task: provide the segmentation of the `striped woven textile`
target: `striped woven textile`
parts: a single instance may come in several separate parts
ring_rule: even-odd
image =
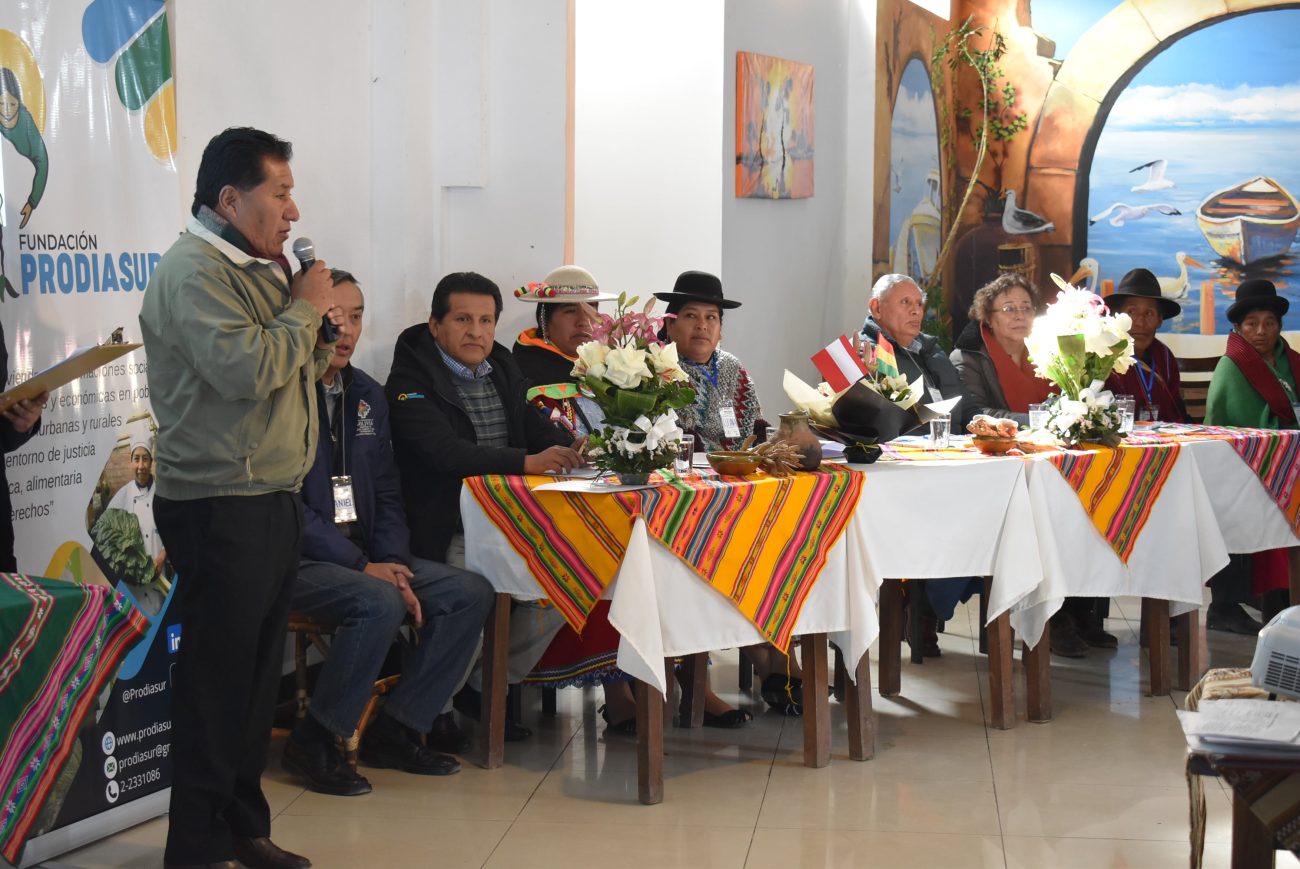
[[[127,650],[147,631],[147,619],[120,594],[102,585],[84,585],[0,572],[0,748],[0,854],[16,865],[26,838],[75,743],[80,724]]]
[[[1118,556],[1126,563],[1158,497],[1177,460],[1180,447],[1175,443],[1138,447],[1098,447],[1082,451],[1066,451],[1049,454],[1047,458],[1075,491],[1094,525],[1110,544]]]
[[[1287,519],[1294,532],[1300,537],[1300,431],[1210,426],[1194,426],[1176,434],[1147,432],[1136,435],[1139,442],[1156,442],[1171,443],[1180,440],[1214,439],[1227,441],[1259,478]]]
[[[821,471],[784,478],[758,477],[741,480],[702,472],[685,480],[671,475],[665,485],[634,491],[607,493],[536,492],[532,489],[549,478],[488,476],[465,480],[473,497],[523,560],[538,583],[575,631],[581,632],[588,614],[617,572],[634,517],[643,516],[649,533],[734,604],[778,649],[787,647],[804,602],[825,564],[826,555],[842,535],[860,497],[864,474],[826,464]]]

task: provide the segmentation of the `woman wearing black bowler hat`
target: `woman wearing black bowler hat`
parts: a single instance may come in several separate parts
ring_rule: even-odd
[[[1227,350],[1216,366],[1207,395],[1206,424],[1276,429],[1300,429],[1300,398],[1296,389],[1300,384],[1300,355],[1281,338],[1281,322],[1289,307],[1289,300],[1280,296],[1272,282],[1264,279],[1249,279],[1238,286],[1235,300],[1225,314],[1234,327],[1228,337]],[[1288,604],[1290,571],[1300,569],[1300,559],[1288,555],[1288,550],[1278,549],[1253,554],[1250,589],[1261,598],[1265,621]],[[1206,624],[1215,627],[1214,603]],[[1261,626],[1253,624],[1254,632]]]

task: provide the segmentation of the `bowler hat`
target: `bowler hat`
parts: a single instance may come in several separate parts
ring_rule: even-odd
[[[1181,307],[1177,302],[1163,297],[1158,280],[1152,272],[1144,268],[1135,268],[1125,274],[1114,291],[1105,299],[1112,309],[1119,307],[1115,303],[1127,298],[1148,298],[1156,301],[1162,319],[1170,319],[1181,313]]]
[[[1226,310],[1226,317],[1232,324],[1239,324],[1250,311],[1263,309],[1272,311],[1280,320],[1289,310],[1289,300],[1278,295],[1275,285],[1269,279],[1253,278],[1242,282],[1237,288],[1234,303]]]
[[[714,275],[699,271],[685,271],[677,277],[672,292],[658,292],[654,294],[658,299],[669,303],[669,311],[690,302],[715,304],[724,310],[739,307],[741,302],[724,298],[720,279]]]
[[[584,302],[593,303],[618,299],[617,295],[600,291],[595,279],[587,269],[574,265],[565,265],[552,270],[540,284],[530,284],[515,291],[515,298],[521,301],[543,304],[564,304]]]

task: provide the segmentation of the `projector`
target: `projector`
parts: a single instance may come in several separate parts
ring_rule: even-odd
[[[1300,606],[1292,606],[1280,612],[1260,631],[1256,650],[1251,667],[1253,686],[1269,692],[1300,699]]]

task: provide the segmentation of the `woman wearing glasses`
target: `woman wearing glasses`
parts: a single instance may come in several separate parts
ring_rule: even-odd
[[[976,292],[969,313],[970,321],[957,340],[950,358],[960,375],[968,397],[976,413],[1011,418],[1027,426],[1029,405],[1043,402],[1054,388],[1051,382],[1037,377],[1028,358],[1025,343],[1035,317],[1042,309],[1037,291],[1027,279],[1017,273],[1005,273]]]

